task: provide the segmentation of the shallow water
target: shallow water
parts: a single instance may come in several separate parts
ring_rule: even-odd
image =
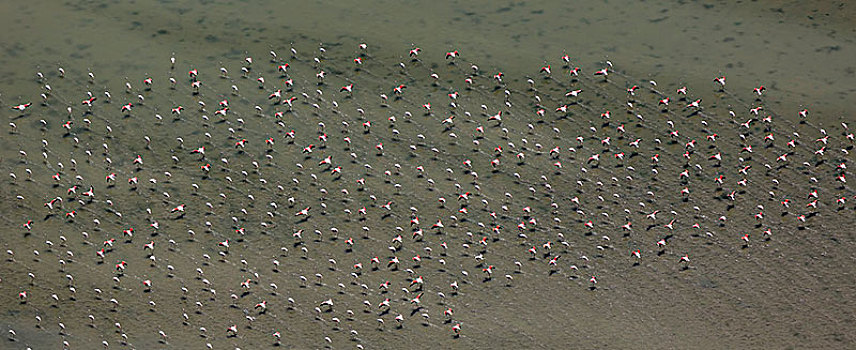
[[[231,347],[262,348],[274,346],[273,332],[281,331],[283,347],[482,347],[601,347],[698,348],[713,344],[745,348],[843,348],[852,343],[852,234],[847,228],[854,220],[852,200],[839,206],[835,199],[855,193],[837,178],[853,147],[840,123],[848,122],[853,29],[845,14],[853,10],[830,3],[807,9],[798,4],[638,3],[565,4],[472,2],[437,6],[376,2],[355,8],[336,2],[284,6],[278,2],[43,3],[1,4],[6,20],[0,98],[5,105],[34,102],[24,114],[4,109],[16,128],[3,135],[2,169],[18,177],[7,181],[2,217],[11,229],[1,243],[15,254],[0,264],[0,293],[6,306],[2,323],[18,334],[4,340],[8,347],[93,347],[102,342],[132,348]],[[297,98],[292,109],[267,99],[277,89]],[[409,282],[419,275],[425,279],[420,310],[408,302],[421,291]],[[423,239],[412,238],[411,207],[418,209]],[[286,90],[276,65],[287,62],[294,87]],[[813,154],[821,145],[821,126],[830,135],[825,156]],[[197,68],[202,85],[195,95],[187,71]],[[80,103],[88,90],[98,97],[90,113]],[[109,238],[117,239],[103,260],[94,255]],[[42,203],[63,196],[62,208],[48,210]],[[213,114],[225,98],[230,108],[225,118]],[[591,75],[613,62],[608,80]],[[813,188],[819,190],[818,208],[807,208]],[[689,161],[682,156],[690,139],[697,142]],[[406,56],[413,44],[423,50],[416,61]],[[393,255],[403,260],[397,270],[386,265]],[[47,103],[40,104],[45,83],[52,87]],[[710,80],[727,75],[725,91]],[[294,214],[307,206],[312,215],[302,220]],[[376,307],[385,298],[392,299],[389,312]],[[442,59],[452,49],[462,53],[456,60]],[[129,115],[119,110],[128,101],[136,104]],[[113,186],[102,180],[110,172],[118,175]],[[760,98],[751,91],[760,84],[768,88]],[[264,300],[269,304],[264,314],[252,306]],[[701,97],[701,110],[683,106]],[[462,324],[461,337],[453,337],[452,324]],[[496,271],[489,280],[481,270],[492,265]],[[92,185],[96,196],[90,200],[81,195]],[[329,74],[320,85],[315,75],[320,69]],[[73,183],[81,186],[73,197],[65,192]],[[375,255],[382,261],[375,271],[368,261]],[[121,260],[129,265],[121,274],[113,266]],[[568,69],[579,65],[583,73],[576,79]],[[666,109],[656,103],[667,95],[672,101]],[[571,56],[571,66],[563,68],[562,52]],[[673,91],[688,86],[686,101]],[[807,121],[796,116],[804,107],[810,110]],[[169,210],[186,203],[184,216]],[[447,93],[460,92],[454,108]],[[150,76],[155,82],[148,90],[141,80]],[[353,95],[338,90],[354,82]],[[233,323],[239,330],[235,337],[225,331]],[[787,211],[779,203],[787,197],[793,202]],[[502,110],[502,123],[487,120]],[[189,153],[205,145],[205,157]],[[569,103],[567,115],[553,110]],[[407,85],[399,98],[391,89]],[[582,88],[578,99],[564,94]],[[758,118],[747,111],[764,106]],[[775,159],[790,151],[787,164]],[[660,209],[654,223],[645,216]],[[549,63],[551,75],[537,72]],[[707,159],[721,151],[722,162]],[[430,228],[439,218],[446,228]],[[20,226],[33,219],[31,232]],[[560,255],[556,268],[546,262]],[[712,179],[725,175],[721,188]],[[333,308],[319,306],[332,297]],[[642,138],[638,150],[628,143]],[[639,263],[629,254],[641,250]],[[675,217],[674,230],[663,228]],[[133,238],[121,233],[133,226]],[[491,77],[502,71],[502,84]],[[332,165],[318,165],[328,155]]]

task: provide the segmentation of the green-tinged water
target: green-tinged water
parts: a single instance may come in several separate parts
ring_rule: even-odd
[[[4,36],[0,40],[0,97],[8,123],[2,142],[4,248],[0,271],[2,348],[131,348],[459,348],[852,348],[854,191],[847,181],[852,168],[853,28],[846,3],[716,2],[331,2],[2,2]],[[724,88],[713,79],[726,76]]]

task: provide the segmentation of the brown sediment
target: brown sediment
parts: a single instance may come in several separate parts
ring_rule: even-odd
[[[847,269],[853,237],[845,226],[854,219],[852,199],[840,208],[834,200],[854,192],[835,178],[852,155],[837,116],[848,108],[832,96],[845,80],[824,70],[853,49],[845,42],[812,40],[821,29],[795,28],[786,38],[774,16],[758,18],[731,8],[665,4],[635,9],[659,19],[634,31],[615,25],[610,16],[632,19],[633,8],[581,7],[567,28],[552,29],[551,9],[528,5],[477,9],[431,8],[418,11],[444,20],[430,37],[401,24],[415,8],[393,9],[402,17],[362,24],[363,30],[388,34],[354,38],[344,29],[326,29],[301,38],[325,20],[342,22],[372,8],[325,8],[328,15],[293,18],[289,34],[273,38],[277,14],[249,8],[242,18],[225,17],[217,6],[182,10],[182,21],[158,8],[91,7],[86,3],[69,19],[81,24],[62,45],[41,36],[4,57],[3,104],[35,103],[23,117],[3,107],[18,130],[4,135],[2,169],[18,178],[5,180],[3,218],[10,232],[1,243],[15,254],[0,264],[0,297],[6,307],[4,323],[18,334],[6,345],[56,347],[64,337],[73,347],[119,346],[125,331],[131,347],[271,347],[279,330],[284,344],[300,347],[398,346],[472,348],[500,342],[503,347],[612,347],[691,348],[848,347],[853,278]],[[775,54],[794,47],[789,40],[841,48],[794,55]],[[296,85],[288,90],[267,53],[274,49]],[[272,104],[267,95],[278,89],[297,98],[293,107]],[[571,80],[559,58],[565,49],[583,74]],[[424,238],[413,240],[410,207],[418,208]],[[197,67],[203,85],[192,95],[187,71]],[[664,26],[677,27],[681,35],[650,43]],[[518,49],[510,51],[500,27],[519,34]],[[606,80],[590,75],[608,60],[616,64]],[[707,20],[682,32],[680,22],[691,14]],[[95,254],[109,238],[117,239],[102,264]],[[80,103],[88,90],[98,97],[90,115]],[[821,126],[830,136],[824,158],[813,154],[822,144]],[[230,100],[226,119],[213,114],[219,100]],[[61,209],[49,210],[42,204],[58,195],[65,198]],[[361,41],[368,44],[363,66],[354,69]],[[805,61],[821,62],[787,75],[784,69]],[[818,209],[807,208],[811,188],[820,191]],[[247,79],[240,76],[246,55],[255,58]],[[480,69],[471,88],[464,82],[474,62]],[[406,56],[412,42],[423,49],[417,62]],[[39,105],[45,82],[52,87],[48,105]],[[720,92],[711,79],[726,74],[727,88]],[[74,109],[72,130],[62,129],[70,105]],[[682,157],[690,140],[697,142],[689,163]],[[452,49],[462,54],[451,64],[441,56]],[[811,109],[805,124],[796,116],[802,105]],[[544,61],[553,68],[550,78],[537,73]],[[566,38],[583,27],[598,35]],[[534,95],[539,96],[546,115],[538,119]],[[364,267],[356,283],[350,274],[358,261]],[[388,314],[375,307],[386,298],[392,299]],[[690,95],[683,101],[674,90],[686,84]],[[750,90],[760,84],[768,89],[759,100]],[[801,135],[796,148],[785,145],[795,131]],[[136,104],[128,117],[119,110],[127,101]],[[787,166],[775,161],[783,152],[791,152]],[[329,73],[320,86],[315,75],[320,68]],[[683,107],[701,97],[701,111]],[[108,173],[118,173],[115,186],[103,181]],[[461,322],[461,337],[454,339],[451,326]],[[668,109],[656,105],[665,95],[672,98]],[[579,99],[564,97],[571,89],[582,89]],[[768,148],[762,138],[771,132],[777,139]],[[72,183],[81,184],[75,196],[65,195]],[[386,265],[394,255],[401,261],[397,270]],[[176,70],[169,69],[170,52],[176,52]],[[410,283],[415,276],[425,277],[420,289]],[[240,329],[233,338],[225,330],[234,323]],[[154,78],[152,90],[144,89],[143,78]],[[372,271],[370,258],[379,256],[379,270]],[[789,210],[781,209],[783,197],[794,201]],[[460,92],[454,109],[447,93]],[[205,158],[189,151],[206,145]],[[447,307],[455,311],[449,323],[442,313]],[[502,124],[487,119],[502,110]],[[709,42],[723,33],[735,40]],[[120,261],[128,262],[122,275],[114,267]],[[137,187],[125,183],[132,175],[140,178]],[[477,125],[486,130],[474,146]],[[470,27],[486,36],[462,35]],[[170,75],[179,81],[175,90],[168,88]],[[422,291],[419,310],[410,301]],[[567,117],[554,110],[569,103]],[[662,227],[675,217],[676,212],[675,231]],[[353,95],[338,91],[353,82]],[[400,99],[391,89],[406,84]],[[93,185],[93,200],[80,195]],[[260,74],[267,79],[262,90],[255,80]],[[169,113],[176,105],[185,107],[179,116]],[[58,65],[68,71],[64,79],[56,75]],[[309,143],[316,145],[311,154],[300,153]],[[400,329],[394,319],[400,313],[406,319]],[[186,203],[186,214],[169,212]],[[228,68],[229,78],[220,78],[220,66]],[[645,214],[661,209],[653,223]],[[503,71],[502,85],[490,77]],[[747,111],[765,106],[757,118]],[[592,154],[600,154],[600,162],[586,162]],[[641,250],[639,265],[629,252]],[[265,313],[252,306],[266,300]],[[63,174],[56,188],[50,175]],[[294,216],[308,206],[310,217]],[[35,10],[14,10],[42,18]],[[707,159],[721,151],[721,163]],[[124,36],[110,48],[102,43]],[[768,50],[781,61],[766,61]],[[20,226],[33,219],[32,232]],[[37,70],[48,78],[34,82]],[[331,155],[331,167],[318,165]],[[121,232],[133,226],[133,239]],[[628,144],[641,137],[639,150]],[[291,235],[302,229],[302,243]],[[722,189],[713,180],[724,174]],[[377,286],[390,280],[387,293]],[[141,154],[144,166],[131,164]],[[620,227],[632,220],[631,233]],[[170,336],[160,344],[159,330]],[[217,42],[196,39],[216,35]],[[754,153],[739,152],[748,143]],[[16,296],[28,290],[26,303]],[[625,90],[640,85],[632,97]],[[492,265],[490,280],[482,271]],[[537,247],[535,260],[526,250]],[[439,219],[443,230],[430,228]],[[455,114],[453,124],[440,123]],[[739,239],[749,232],[749,245]]]

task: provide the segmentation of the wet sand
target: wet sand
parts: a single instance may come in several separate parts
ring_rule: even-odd
[[[853,31],[846,8],[829,1],[812,7],[756,1],[735,6],[712,3],[600,3],[596,5],[480,4],[433,7],[377,2],[354,9],[337,3],[294,6],[224,2],[148,5],[80,2],[51,5],[52,14],[32,3],[1,5],[9,35],[2,39],[0,99],[7,106],[33,102],[24,114],[3,107],[16,129],[3,133],[2,169],[17,176],[3,187],[4,250],[14,251],[0,265],[0,293],[5,311],[0,323],[18,334],[2,340],[10,348],[98,347],[102,341],[126,348],[270,348],[281,331],[283,347],[550,348],[852,348],[854,204],[837,205],[837,197],[853,198],[853,188],[835,179],[852,156],[841,122],[851,123]],[[277,89],[297,98],[292,109],[267,99]],[[286,89],[276,65],[287,62],[294,88]],[[826,156],[815,155],[822,128],[829,134]],[[98,97],[90,114],[80,103],[88,90]],[[195,95],[187,71],[197,68],[202,85]],[[42,204],[59,195],[63,206],[51,211]],[[591,74],[613,62],[608,80]],[[213,114],[226,98],[230,109],[225,118]],[[690,162],[682,157],[690,140],[697,140]],[[806,208],[814,188],[819,191],[818,208]],[[462,52],[452,65],[442,56],[453,49]],[[416,61],[406,56],[413,44],[423,50]],[[724,91],[711,81],[722,74],[728,77]],[[40,104],[45,83],[52,87],[47,104]],[[567,70],[578,65],[584,74],[573,80]],[[795,131],[801,136],[795,148],[785,145]],[[135,105],[128,116],[119,109],[128,101]],[[564,96],[572,89],[583,89],[579,99]],[[110,172],[118,175],[113,186],[102,180]],[[398,269],[386,266],[393,256],[402,260]],[[667,95],[673,101],[666,109],[656,103]],[[759,84],[767,87],[761,98],[751,92]],[[701,110],[683,106],[701,97]],[[747,110],[763,105],[762,116],[754,117]],[[571,56],[571,66],[563,69],[562,52]],[[784,151],[791,154],[787,164],[775,161]],[[402,83],[407,86],[399,98],[391,90]],[[149,91],[141,81],[150,75],[155,82]],[[424,292],[418,310],[409,300]],[[425,230],[420,241],[411,234],[416,227]],[[91,200],[82,195],[91,185],[96,195]],[[129,264],[121,274],[114,266],[122,260]],[[674,91],[687,85],[686,101]],[[185,215],[169,211],[186,203]],[[421,222],[411,226],[412,206]],[[376,255],[382,263],[375,270],[369,262]],[[487,118],[502,110],[502,123]],[[789,210],[779,204],[785,197],[793,201]],[[189,153],[205,145],[205,157]],[[354,94],[338,91],[353,82]],[[319,85],[318,69],[330,73]],[[294,216],[308,206],[311,217]],[[376,306],[389,297],[389,311]],[[552,75],[537,72],[549,63]],[[569,103],[568,114],[553,109]],[[810,109],[804,122],[796,112]],[[722,162],[707,159],[721,151]],[[645,216],[660,209],[655,222]],[[253,306],[266,300],[266,312]],[[65,191],[78,183],[76,196]],[[639,150],[628,144],[642,138]],[[112,249],[101,243],[115,237]],[[748,143],[755,152],[739,152]],[[724,174],[722,187],[712,180]],[[502,84],[491,77],[502,71]],[[328,155],[332,165],[318,165]],[[425,284],[410,285],[420,275]],[[673,230],[663,227],[676,217]],[[444,229],[430,228],[441,219]]]

